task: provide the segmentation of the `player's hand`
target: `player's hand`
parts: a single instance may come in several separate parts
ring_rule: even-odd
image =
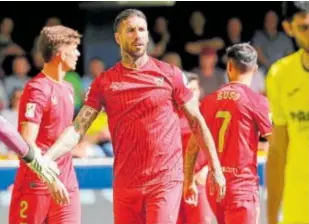
[[[184,186],[184,190],[183,194],[184,200],[187,204],[195,206],[197,206],[198,202],[198,190],[195,181],[191,182],[193,183],[187,183],[185,182]]]
[[[39,149],[34,149],[34,158],[31,162],[27,163],[26,163],[29,168],[38,175],[40,179],[41,179],[45,182],[50,184],[50,183],[54,182],[57,177],[60,173],[60,172],[55,162],[49,160],[41,155],[41,153]]]
[[[216,199],[218,202],[222,200],[224,197],[226,193],[226,181],[222,171],[221,170],[219,171],[210,171],[209,175],[210,175],[209,181],[210,181],[209,185],[210,189],[210,195],[216,195]]]
[[[53,199],[57,204],[62,205],[69,204],[70,202],[69,194],[66,188],[62,182],[57,178],[56,178],[54,182],[50,184],[48,184],[48,187]]]

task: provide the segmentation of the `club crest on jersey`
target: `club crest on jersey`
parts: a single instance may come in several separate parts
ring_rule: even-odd
[[[56,105],[57,103],[57,99],[54,95],[53,97],[52,95],[51,100],[52,105]]]
[[[35,113],[36,105],[35,103],[27,103],[26,106],[26,111],[25,116],[29,118],[34,118]]]
[[[159,78],[155,78],[155,80],[154,80],[156,85],[158,86],[162,86],[164,83],[164,78],[162,77],[157,77]]]

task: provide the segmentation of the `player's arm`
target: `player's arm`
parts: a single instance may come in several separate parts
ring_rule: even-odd
[[[216,151],[215,145],[211,134],[199,109],[199,101],[193,97],[192,91],[187,88],[186,85],[187,82],[185,76],[179,69],[175,69],[175,74],[173,78],[173,97],[176,103],[177,104],[182,107],[189,124],[194,135],[197,143],[201,148],[205,152],[209,159],[209,164],[210,168],[213,172],[216,180],[217,186],[219,186],[220,190],[225,190],[225,181]],[[189,149],[189,153],[186,159],[187,162],[185,166],[192,171],[194,168],[194,164],[196,160],[196,149]],[[190,138],[189,146],[193,148],[193,143],[190,142],[195,140]],[[219,196],[220,195],[225,192],[219,192]],[[190,181],[194,180],[191,177],[189,180]]]
[[[286,164],[287,153],[288,143],[289,143],[287,130],[287,126],[277,126],[275,125],[273,129],[273,133],[270,140],[270,144],[266,166],[266,183],[268,194],[267,207],[269,224],[276,224],[278,217],[281,203],[283,194],[284,182],[284,176]]]
[[[286,121],[284,114],[283,109],[280,103],[280,94],[279,90],[278,85],[280,85],[280,80],[278,80],[278,70],[277,72],[273,66],[270,70],[266,80],[267,90],[267,95],[269,100],[270,106],[272,113],[272,118],[274,125],[271,138],[270,139],[270,144],[266,166],[266,184],[268,193],[267,204],[267,211],[269,224],[273,224],[277,223],[278,216],[281,203],[282,199],[284,184],[284,176],[286,164],[287,152],[289,141],[287,128]]]
[[[197,54],[201,53],[202,49],[205,48],[212,48],[216,50],[219,50],[223,48],[225,44],[224,45],[224,41],[220,38],[216,37],[215,38],[202,40],[203,41],[190,42],[186,43],[185,48],[186,52],[190,53],[191,54]]]
[[[30,153],[29,147],[14,127],[7,121],[1,116],[0,117],[0,139],[8,148],[14,152],[20,157],[30,162],[33,160],[33,156],[34,156],[33,150],[32,149]]]
[[[58,158],[72,150],[79,142],[85,134],[88,129],[99,113],[99,111],[90,107],[86,105],[84,105],[73,122],[73,124],[66,128],[62,134],[61,134],[57,140],[51,147],[45,155],[53,160],[57,160]]]
[[[33,156],[32,160],[25,160],[24,156],[24,160],[30,169],[34,172],[45,181],[48,183],[53,183],[57,179],[56,175],[60,173],[59,172],[55,164],[49,162],[43,159],[41,155],[41,151],[36,144],[36,140],[38,133],[39,127],[43,114],[44,109],[47,104],[46,96],[43,90],[36,84],[31,83],[27,85],[21,98],[21,102],[19,108],[21,127],[20,134],[21,136],[29,147],[29,153],[34,153],[29,156]]]
[[[102,106],[100,98],[101,94],[100,83],[101,75],[94,80],[89,89],[86,95],[85,99],[85,103],[79,112],[77,116],[71,125],[64,130],[57,140],[51,147],[45,155],[53,160],[57,159],[73,149],[79,142],[83,137],[87,131],[90,126],[96,118],[100,111]]]
[[[207,156],[209,159],[209,165],[211,170],[215,171],[221,171],[221,168],[217,154],[215,144],[209,129],[199,109],[199,100],[193,98],[183,105],[183,109],[190,125],[192,131],[198,144]],[[196,146],[193,142],[188,149],[190,153],[189,152],[189,156],[194,153],[195,154],[197,153]],[[187,162],[190,162],[191,160],[187,158]],[[190,141],[195,141],[191,137]],[[190,163],[186,165],[191,165]],[[193,162],[193,157],[192,160]]]

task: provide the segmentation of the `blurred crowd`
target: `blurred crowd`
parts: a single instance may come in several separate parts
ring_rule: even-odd
[[[243,30],[246,29],[239,18],[235,17],[226,20],[226,31],[224,36],[213,35],[207,24],[207,20],[201,11],[193,11],[188,20],[188,30],[185,36],[170,32],[168,20],[161,16],[155,19],[154,27],[149,27],[150,35],[150,41],[147,52],[152,56],[179,67],[190,77],[194,76],[198,83],[202,97],[216,90],[223,84],[228,81],[225,71],[226,60],[225,49],[230,45],[242,42],[250,42],[256,49],[258,53],[259,69],[250,86],[260,94],[265,94],[265,78],[268,70],[272,63],[296,50],[294,43],[284,32],[279,31],[280,21],[278,14],[274,11],[268,11],[264,18],[264,29],[255,31],[250,39],[243,37]],[[0,114],[17,127],[19,100],[26,82],[41,70],[43,62],[37,47],[37,38],[34,39],[31,52],[27,52],[17,43],[11,37],[14,27],[14,21],[10,18],[2,18],[0,27]],[[92,158],[113,157],[113,150],[105,112],[101,111],[98,117],[89,129],[85,137],[79,146],[74,149],[74,156],[78,158]],[[65,80],[72,84],[75,92],[75,109],[77,113],[82,105],[86,91],[94,78],[106,69],[104,61],[97,55],[89,60],[84,74],[73,71],[66,74]],[[15,155],[9,153],[5,146],[0,143],[0,159],[16,159]],[[47,19],[45,26],[52,26],[61,24],[60,18],[53,17]],[[6,65],[10,69],[3,69]],[[261,143],[261,148],[265,147]]]

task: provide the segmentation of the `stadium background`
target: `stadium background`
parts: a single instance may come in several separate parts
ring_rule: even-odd
[[[29,53],[33,45],[33,41],[39,32],[48,17],[55,16],[61,19],[62,23],[77,30],[83,34],[93,27],[101,27],[107,36],[112,35],[112,26],[113,20],[118,12],[122,9],[128,7],[115,7],[116,3],[112,4],[107,4],[96,2],[89,3],[73,2],[0,2],[0,18],[9,17],[13,19],[15,25],[13,34],[13,39]],[[172,33],[178,31],[177,34],[182,37],[186,35],[186,31],[182,32],[183,28],[183,24],[188,23],[188,18],[191,13],[196,10],[203,12],[207,20],[207,30],[216,35],[220,36],[224,34],[227,20],[235,16],[240,18],[243,24],[243,36],[249,41],[255,30],[263,28],[263,21],[265,13],[269,10],[277,11],[280,15],[280,2],[176,2],[175,6],[169,7],[135,7],[143,10],[148,18],[149,27],[152,27],[155,20],[158,16],[165,16],[169,21],[169,28]],[[112,159],[92,160],[80,160],[76,161],[79,180],[80,180],[82,205],[83,223],[97,224],[102,223],[107,224],[112,223],[112,194],[111,185]],[[0,184],[0,223],[7,223],[8,206],[10,198],[10,191],[6,189],[12,183],[15,173],[16,161],[0,161],[0,175],[1,179]],[[87,34],[80,47],[82,55],[78,64],[77,71],[80,75],[85,74],[86,63],[88,63],[87,48]],[[266,158],[262,155],[260,158],[259,174],[261,175],[261,195],[264,199],[263,176],[263,165]],[[117,58],[110,59],[108,50],[103,51],[101,56],[109,68]],[[262,205],[262,219],[261,223],[265,223],[264,210],[264,205]],[[10,66],[4,65],[5,72],[10,73]],[[95,39],[106,38],[103,33],[103,36],[97,37],[92,37]]]

